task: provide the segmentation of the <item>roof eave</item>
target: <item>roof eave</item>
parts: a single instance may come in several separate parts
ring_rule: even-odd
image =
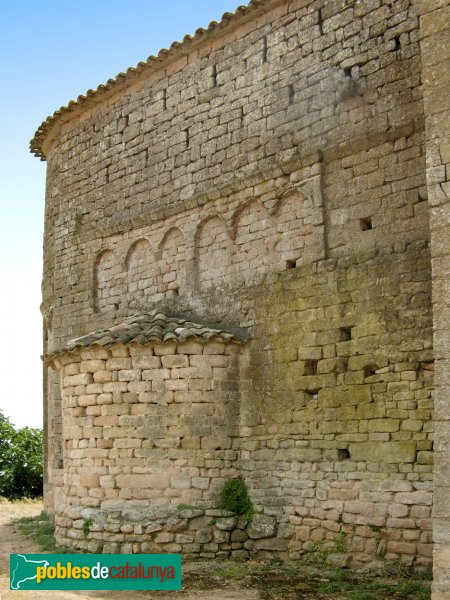
[[[220,21],[211,21],[206,29],[202,28],[197,29],[194,35],[185,35],[182,42],[174,41],[168,49],[162,48],[156,56],[150,55],[145,62],[139,62],[136,67],[130,67],[125,73],[121,72],[114,78],[108,80],[105,84],[101,84],[94,90],[90,89],[83,95],[78,96],[76,100],[72,100],[49,116],[40,125],[30,143],[30,152],[42,160],[46,160],[51,143],[58,137],[60,130],[57,126],[69,120],[74,113],[82,112],[87,107],[92,107],[94,102],[99,102],[118,92],[122,86],[127,87],[144,73],[149,74],[190,53],[194,49],[208,41],[220,35],[234,24],[244,22],[249,18],[255,17],[258,11],[263,12],[266,6],[283,2],[285,0],[250,0],[249,4],[238,6],[234,13],[225,12]]]

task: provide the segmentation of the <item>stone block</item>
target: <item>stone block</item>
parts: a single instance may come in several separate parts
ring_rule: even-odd
[[[93,373],[97,371],[101,371],[105,370],[106,361],[102,360],[87,360],[81,362],[80,367],[80,372]]]
[[[189,358],[189,364],[193,367],[219,367],[224,368],[228,367],[230,361],[230,357],[218,354],[214,354],[208,355],[205,353],[202,355],[191,355]],[[179,366],[178,364],[173,366]]]
[[[157,344],[153,347],[153,351],[156,356],[161,356],[172,355],[176,353],[177,349],[177,344],[174,342],[166,342],[168,343],[161,344]]]
[[[150,542],[151,541],[147,541],[142,543],[141,548],[142,553],[149,554],[156,554],[161,553],[162,548],[161,547],[158,543]],[[160,542],[163,543],[165,542]]]
[[[236,529],[232,531],[231,532],[231,540],[232,542],[236,541],[243,542],[247,540],[248,536],[246,532],[242,530]]]
[[[327,557],[326,562],[335,568],[341,569],[348,568],[351,562],[352,558],[350,554],[346,553],[330,553]]]
[[[286,539],[291,539],[295,534],[295,528],[292,524],[288,523],[280,523],[278,527],[277,537],[279,538]]]
[[[203,402],[205,397],[201,391],[174,391],[174,398],[175,402],[180,403],[184,403],[188,404],[192,403]]]
[[[157,368],[155,369],[148,369],[142,370],[142,379],[145,381],[152,380],[150,381],[159,380],[163,380],[170,379],[171,375],[171,370],[164,368]]]
[[[347,390],[344,394],[344,402],[351,405],[366,404],[371,402],[371,385],[355,385]]]
[[[184,367],[176,368],[171,369],[171,375],[173,379],[211,379],[213,374],[210,367],[203,366],[201,367],[190,367],[182,368]]]
[[[406,517],[409,513],[409,507],[403,504],[390,504],[388,508],[388,514],[393,517],[397,518]]]
[[[75,375],[80,373],[80,363],[73,363],[66,365],[64,368],[64,376]]]
[[[80,351],[81,359],[83,360],[98,359],[105,360],[109,358],[109,351],[107,348],[103,348],[98,345],[94,345],[88,348],[82,348]]]
[[[224,437],[206,436],[201,439],[201,448],[207,450],[228,449],[232,447],[232,441],[230,437]]]
[[[117,371],[123,370],[127,370],[132,368],[132,358],[110,358],[106,363],[106,370]],[[103,370],[99,368],[98,371]]]
[[[418,432],[422,430],[424,424],[422,420],[414,419],[406,419],[401,422],[401,429],[405,431],[407,431]]]
[[[397,503],[404,504],[418,505],[422,504],[427,505],[432,505],[432,493],[427,491],[417,490],[418,491],[406,492],[400,492],[395,495],[395,500]]]
[[[140,380],[141,376],[141,371],[137,369],[128,369],[126,370],[122,370],[118,371],[118,379],[119,381],[128,382],[135,382]],[[149,371],[145,371],[146,374]]]
[[[98,474],[94,474],[84,473],[86,474],[81,474],[80,479],[80,484],[89,488],[94,488],[99,486],[100,484],[100,477]]]
[[[63,381],[63,384],[65,387],[83,385],[87,385],[93,382],[91,373],[84,372],[79,374],[65,377]]]
[[[100,405],[106,404],[110,404],[113,402],[113,398],[111,393],[102,393],[97,396],[97,403]]]
[[[434,453],[430,451],[421,451],[417,453],[417,462],[418,464],[429,465],[433,465],[434,461]]]
[[[203,352],[203,354],[208,355],[223,355],[225,351],[225,344],[218,342],[213,342],[211,341],[204,345]]]
[[[367,430],[370,432],[394,432],[399,431],[400,427],[400,419],[395,419],[383,418],[381,419],[373,419],[368,421],[367,426]]]
[[[196,531],[195,536],[195,541],[202,544],[211,542],[212,538],[213,538],[212,531],[209,529],[203,528],[205,529],[200,529]]]
[[[161,367],[161,358],[157,356],[153,356],[152,354],[141,354],[134,356],[132,356],[131,360],[131,364],[129,368],[138,369],[156,369]]]
[[[229,531],[234,530],[237,524],[237,517],[223,517],[221,518],[216,519],[215,523],[215,527],[220,530],[225,531]]]
[[[100,487],[105,488],[115,488],[115,477],[112,475],[101,475],[99,478],[99,483]]]
[[[338,407],[344,402],[345,392],[340,390],[337,388],[324,388],[319,391],[319,405],[326,408]]]
[[[192,518],[202,517],[205,513],[206,512],[202,509],[198,508],[180,508],[180,510],[178,510],[178,514],[181,519],[194,519]]]
[[[248,536],[253,539],[268,538],[273,537],[275,533],[276,529],[276,522],[275,518],[265,515],[260,515],[256,514],[251,521],[247,529]]]
[[[322,453],[320,449],[310,448],[291,448],[286,451],[286,457],[293,460],[303,462],[315,462],[320,461],[322,457]]]
[[[116,344],[112,344],[106,352],[107,352],[106,358],[109,358],[109,352],[113,358],[127,358],[130,354],[131,349],[129,347],[125,346],[120,343],[114,343]]]
[[[413,442],[386,442],[382,443],[372,442],[364,442],[360,443],[349,443],[350,458],[354,461],[363,461],[381,463],[411,463],[415,461],[416,453],[416,444]]]
[[[190,489],[191,487],[191,482],[190,478],[182,477],[172,477],[170,483],[170,487],[174,489]]]
[[[111,382],[112,380],[112,373],[109,371],[97,371],[97,372],[93,374],[93,380],[98,383],[102,383]]]
[[[210,484],[210,479],[206,477],[192,477],[192,487],[205,490],[209,488]],[[185,447],[187,446],[182,446]]]
[[[167,368],[180,367],[189,367],[189,361],[188,356],[181,354],[172,355],[164,356],[161,359],[163,367]]]
[[[116,482],[118,487],[128,489],[134,488],[139,489],[145,488],[152,489],[163,490],[168,488],[170,480],[168,474],[118,474],[116,477]]]
[[[195,341],[190,340],[179,344],[176,349],[176,352],[180,354],[192,355],[193,354],[203,354],[204,345],[200,343]]]
[[[78,402],[80,406],[84,406],[84,407],[93,405],[97,404],[97,396],[94,394],[90,395],[80,395],[78,398]]]
[[[403,554],[410,555],[415,555],[417,547],[415,543],[411,543],[396,541],[389,541],[387,544],[387,551],[394,554],[398,554],[403,555]]]
[[[380,402],[370,402],[372,403],[358,405],[356,411],[356,418],[361,420],[374,419],[381,419],[385,417],[386,413],[386,408],[384,403]]]
[[[288,543],[286,539],[274,538],[266,538],[264,539],[257,539],[255,546],[255,550],[265,550],[282,551],[286,551],[288,547]]]

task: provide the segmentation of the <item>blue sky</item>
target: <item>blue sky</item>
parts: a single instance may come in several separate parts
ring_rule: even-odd
[[[40,427],[42,423],[41,343],[42,326],[39,312],[45,182],[45,163],[29,154],[28,144],[38,126],[47,116],[79,95],[154,54],[214,19],[218,21],[225,11],[234,11],[238,4],[238,0],[168,0],[164,2],[136,0],[79,0],[75,2],[48,0],[5,0],[0,7],[0,65],[2,81],[0,99],[0,128],[2,147],[0,154],[1,190],[0,280],[2,284],[0,296],[1,333],[0,348],[1,382],[0,407],[16,426]]]

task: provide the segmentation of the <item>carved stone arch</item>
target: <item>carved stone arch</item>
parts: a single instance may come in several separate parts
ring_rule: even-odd
[[[132,243],[127,252],[125,259],[125,265],[128,272],[130,264],[135,257],[137,253],[144,253],[139,251],[143,251],[148,248],[151,252],[151,247],[150,243],[148,239],[143,237],[136,240]]]
[[[187,257],[185,237],[182,231],[177,227],[170,227],[164,234],[160,242],[156,253],[157,267],[157,277],[156,281],[158,297],[169,297],[181,294],[185,286],[186,276],[186,261]]]
[[[292,189],[279,198],[274,208],[274,213],[276,221],[276,229],[277,239],[275,247],[275,261],[279,264],[279,268],[282,269],[297,265],[298,261],[303,262],[306,250],[311,244],[312,236],[314,232],[313,203],[312,198],[302,190],[298,189]]]
[[[236,239],[238,232],[238,228],[242,220],[247,218],[246,217],[250,214],[254,213],[258,211],[262,214],[265,214],[267,219],[270,219],[270,215],[268,210],[262,201],[258,198],[252,198],[242,203],[242,204],[237,207],[232,217],[231,223],[232,235],[233,239]]]
[[[291,188],[277,198],[277,200],[273,208],[273,214],[278,220],[280,215],[286,207],[290,205],[295,211],[295,213],[303,217],[306,209],[310,213],[312,206],[312,200],[308,194],[306,193],[304,189],[296,188]]]
[[[168,248],[173,246],[172,241],[176,239],[182,240],[182,243],[184,247],[184,253],[185,251],[185,238],[184,234],[181,229],[175,226],[171,226],[170,228],[165,231],[157,247],[156,255],[156,259],[160,261],[163,256],[163,252],[167,251]]]
[[[102,312],[111,309],[115,309],[117,304],[118,299],[114,289],[115,285],[122,274],[122,268],[113,249],[106,248],[99,252],[94,262],[93,277],[93,307],[95,312]]]
[[[144,237],[133,241],[126,255],[125,262],[127,277],[127,286],[128,304],[131,306],[145,304],[152,298],[156,290],[156,278],[157,272],[154,255],[149,240]]]
[[[229,281],[231,272],[232,258],[234,247],[233,241],[224,219],[218,215],[210,215],[199,223],[195,236],[195,244],[196,266],[199,285],[203,288],[216,287],[224,284]]]
[[[263,273],[269,270],[273,261],[273,252],[275,232],[274,219],[260,199],[254,198],[241,205],[235,212],[232,219],[232,224],[236,248],[236,252],[233,258],[233,268],[237,277],[249,282],[254,275]]]
[[[223,224],[223,228],[227,236],[230,240],[233,238],[233,234],[226,222],[224,218],[220,215],[216,213],[212,213],[205,217],[198,223],[194,237],[196,246],[197,248],[199,238],[202,234],[203,229],[207,226],[210,221],[219,221]]]

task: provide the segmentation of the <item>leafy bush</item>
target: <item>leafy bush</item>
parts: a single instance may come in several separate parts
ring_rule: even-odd
[[[43,442],[42,430],[26,427],[16,430],[7,417],[0,410],[0,495],[10,499],[15,499],[23,497],[36,497],[42,495],[43,487],[43,454],[42,450]]]
[[[246,485],[242,478],[237,478],[226,481],[220,495],[223,508],[235,514],[250,517],[254,514],[254,508],[248,493]]]

